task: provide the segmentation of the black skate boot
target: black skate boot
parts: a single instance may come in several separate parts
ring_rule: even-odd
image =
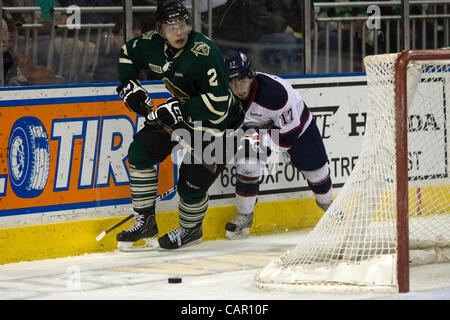
[[[154,212],[150,212],[148,213],[138,213],[136,217],[136,222],[132,227],[117,234],[116,238],[118,242],[118,249],[121,251],[143,251],[156,249],[158,245],[157,246],[156,238],[158,234],[158,230],[157,226]],[[145,244],[140,246],[133,246],[134,243],[142,239],[145,241]]]
[[[164,249],[175,249],[179,248],[183,246],[189,246],[201,243],[202,231],[201,223],[199,226],[194,228],[188,229],[181,226],[158,239],[159,246]]]
[[[225,228],[226,230],[226,238],[230,240],[242,239],[249,236],[249,230],[252,225],[253,219],[253,213],[245,214],[239,213],[236,217],[226,224]]]

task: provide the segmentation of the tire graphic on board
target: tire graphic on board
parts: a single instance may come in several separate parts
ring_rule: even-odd
[[[17,120],[13,126],[10,134],[8,148],[8,160],[9,176],[12,189],[17,196],[23,198],[31,198],[39,196],[42,192],[48,179],[50,164],[50,157],[48,137],[45,128],[40,120],[34,117],[24,117]]]

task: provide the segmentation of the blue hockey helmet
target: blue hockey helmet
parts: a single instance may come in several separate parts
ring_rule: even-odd
[[[251,62],[245,54],[241,52],[237,52],[231,55],[230,55],[225,58],[225,64],[228,70],[228,77],[229,81],[238,81],[246,77],[251,79],[255,77],[255,72]]]

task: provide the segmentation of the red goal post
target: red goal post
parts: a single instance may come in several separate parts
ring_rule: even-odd
[[[398,238],[397,249],[397,268],[398,288],[401,293],[409,291],[409,235],[408,194],[408,133],[408,125],[407,120],[408,108],[407,93],[408,89],[407,82],[407,70],[408,64],[412,61],[429,61],[446,60],[450,61],[450,50],[446,49],[438,50],[411,50],[402,52],[398,57],[395,64],[395,87],[396,121],[397,169],[397,234]]]

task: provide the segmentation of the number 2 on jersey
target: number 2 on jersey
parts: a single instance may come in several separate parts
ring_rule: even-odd
[[[207,75],[210,76],[209,81],[210,86],[217,86],[218,84],[217,77],[217,73],[215,69],[213,68],[212,68],[208,70]]]

